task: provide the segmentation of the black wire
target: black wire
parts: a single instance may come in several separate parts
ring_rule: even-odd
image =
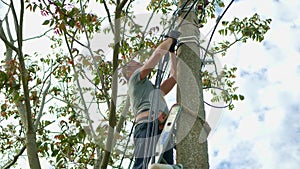
[[[184,20],[188,15],[194,6],[198,1],[196,0],[194,0],[193,4],[191,6],[185,14],[183,18],[176,28],[176,30],[179,29],[179,28],[182,24]]]
[[[201,62],[200,72],[202,69],[204,65],[205,67],[205,64],[203,64],[208,52],[208,49],[211,42],[214,34],[219,23],[227,11],[234,1],[235,0],[232,0],[223,12],[219,18],[218,16],[217,22],[214,27],[213,31],[210,37],[209,41],[205,50],[204,56],[203,58],[203,62]],[[210,87],[207,87],[202,89],[207,89],[211,88],[221,90],[225,92],[230,98],[230,100],[229,104],[228,104],[224,106],[216,106],[208,103],[204,101],[204,103],[208,105],[209,106],[216,108],[226,108],[230,106],[232,102],[232,96],[224,89],[217,87],[213,87],[214,86]]]
[[[133,129],[135,125],[135,123],[134,121],[130,131],[128,138],[129,138],[127,141],[125,148],[123,152],[123,155],[120,162],[119,168],[121,168],[121,166],[125,157],[126,152],[129,144],[130,138],[133,132]]]
[[[234,1],[235,0],[232,0],[223,12],[219,18],[218,16],[217,22],[214,27],[213,31],[211,35],[207,46],[205,50],[205,55],[204,53],[203,61],[204,61],[207,55],[209,46],[211,42],[215,31],[220,21],[227,11]],[[200,70],[202,70],[202,68],[204,65],[202,61],[201,64]]]
[[[133,154],[130,159],[130,162],[128,166],[128,169],[130,169],[134,156],[134,154]]]
[[[232,103],[232,99],[233,101],[232,97],[227,90],[224,89],[219,87],[212,86],[210,87],[205,87],[202,89],[217,89],[222,91],[227,95],[229,96],[230,100],[228,104],[224,106],[216,106],[208,103],[204,101],[204,103],[208,105],[209,106],[213,107],[214,108],[225,108],[229,107]]]

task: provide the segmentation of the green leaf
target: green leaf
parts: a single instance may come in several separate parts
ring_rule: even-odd
[[[239,95],[239,98],[240,100],[244,100],[244,96],[243,95]]]
[[[34,4],[33,8],[33,12],[35,12],[35,11],[38,6],[37,4]]]
[[[50,27],[53,26],[54,22],[54,20],[51,20],[50,25]]]
[[[223,7],[221,8],[225,7],[225,6],[224,2],[220,1],[221,2],[218,2],[219,7]]]
[[[238,96],[235,94],[233,95],[232,96],[233,101],[234,100],[238,100]]]
[[[227,21],[222,21],[222,25],[225,26],[230,22]]]
[[[222,30],[219,30],[219,34],[222,35],[224,35],[224,29],[220,29]]]
[[[42,24],[43,25],[48,25],[50,21],[49,20],[45,20]]]
[[[28,9],[32,10],[32,5],[29,3],[26,7],[26,9],[30,8]]]
[[[53,122],[51,122],[47,120],[45,122],[45,126],[47,126],[51,124]]]

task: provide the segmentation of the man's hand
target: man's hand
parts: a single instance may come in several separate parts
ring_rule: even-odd
[[[181,34],[179,31],[174,30],[170,31],[170,33],[165,37],[169,37],[174,39],[175,40],[179,39],[178,38]]]
[[[169,49],[170,52],[174,53],[175,51],[175,47],[177,43],[177,39],[181,34],[179,31],[173,30],[168,34],[170,35],[165,36],[173,39],[173,42]]]

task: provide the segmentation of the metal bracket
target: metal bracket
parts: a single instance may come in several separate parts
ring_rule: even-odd
[[[206,65],[211,65],[215,63],[213,59],[207,59],[207,58],[204,60],[202,60],[203,64]]]
[[[189,36],[185,37],[180,37],[178,40],[179,47],[181,44],[188,43],[194,43],[201,47],[200,45],[200,41],[198,37],[196,36]],[[205,60],[202,60],[203,64],[207,65],[211,65],[215,63],[213,59],[209,58],[205,58]]]

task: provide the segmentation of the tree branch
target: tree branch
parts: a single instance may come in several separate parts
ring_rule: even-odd
[[[21,1],[20,18],[20,23],[18,23],[18,19],[16,13],[13,2],[13,0],[10,0],[15,26],[15,28],[17,36],[18,47],[17,52],[18,57],[20,66],[20,72],[23,90],[25,99],[24,98],[25,104],[26,118],[27,122],[26,139],[27,154],[30,168],[40,169],[41,168],[39,158],[37,153],[36,134],[33,122],[33,119],[31,109],[29,93],[28,82],[28,74],[25,63],[22,49],[23,33],[23,28],[24,6],[24,1]]]
[[[105,10],[107,14],[110,26],[113,33],[114,33],[114,27],[112,23],[110,11],[109,13],[109,10],[105,0],[103,2],[105,9]]]
[[[62,102],[67,104],[72,107],[78,109],[82,111],[83,111],[85,110],[80,107],[79,106],[70,104],[70,102],[69,102],[64,99],[59,99],[61,98],[56,97],[51,94],[52,98],[46,101],[48,102],[53,99],[55,99]]]
[[[88,113],[88,109],[84,98],[82,89],[79,81],[77,77],[76,81],[79,91],[80,96],[82,100],[82,105],[83,103],[84,108],[83,110],[88,121],[88,124],[91,130],[91,132],[94,140],[96,137],[95,131],[92,125],[91,120]],[[72,55],[72,50],[68,42],[66,34],[64,33],[65,42],[66,42],[68,50],[72,60],[74,60],[73,53]],[[75,73],[77,73],[77,72],[76,68],[74,64],[72,64],[72,67]]]
[[[44,36],[49,32],[54,29],[51,29],[53,28],[50,29],[46,31],[42,34],[37,36],[25,39],[22,41],[27,41],[40,38]]]
[[[128,1],[129,0],[123,0],[123,1],[118,3],[117,10],[120,10],[121,11]]]
[[[114,20],[115,24],[114,43],[113,55],[112,64],[113,62],[112,80],[111,91],[112,89],[111,100],[111,105],[109,111],[109,123],[108,134],[105,147],[104,155],[101,164],[100,168],[102,169],[106,169],[109,161],[110,156],[113,150],[114,135],[114,131],[116,124],[116,109],[117,97],[118,87],[117,89],[118,83],[118,76],[117,72],[118,66],[118,61],[120,45],[120,33],[121,23],[120,19],[122,11],[122,8],[117,8],[125,5],[121,4],[120,4],[119,0],[118,0],[116,5],[115,18]],[[122,1],[127,3],[127,0]]]
[[[0,37],[1,39],[5,44],[6,45],[10,48],[15,51],[19,50],[7,40],[4,34],[1,33],[3,33],[1,27],[0,29]]]
[[[8,6],[10,5],[3,0],[1,0],[2,3]]]
[[[6,27],[7,30],[10,30],[9,24],[8,17],[5,17]],[[12,41],[13,43],[13,38],[11,34],[11,31],[7,31],[8,37],[11,43]]]
[[[46,96],[50,88],[51,84],[51,77],[47,86],[42,95],[42,99],[41,106],[39,110],[39,112],[34,125],[35,129],[37,129],[39,123],[42,116],[42,114],[45,104]]]
[[[20,18],[18,19],[20,19],[19,28],[20,28],[18,33],[19,35],[19,39],[18,37],[19,41],[19,48],[22,48],[23,44],[23,28],[24,14],[24,1],[21,1],[21,2]]]
[[[83,29],[86,37],[87,43],[87,48],[92,58],[92,62],[95,69],[99,78],[100,78],[101,86],[102,84],[103,92],[106,94],[104,95],[107,102],[108,107],[110,107],[110,103],[108,95],[109,96],[106,85],[104,78],[104,77],[100,72],[98,68],[98,66],[95,59],[93,51],[91,50],[89,36],[88,38],[88,33],[86,29],[86,27],[82,22],[81,24],[83,25]],[[82,4],[81,5],[81,10],[84,14],[84,10]],[[80,0],[80,4],[81,3],[83,2]]]
[[[2,21],[0,21],[0,37],[1,39],[5,44],[7,46],[16,52],[18,51],[18,50],[12,43],[8,41],[4,31],[3,28]]]
[[[21,47],[19,43],[20,40],[19,39],[21,38],[19,32],[20,34],[19,28],[20,30],[19,25],[18,18],[16,12],[13,2],[13,0],[10,0],[11,4],[11,7],[14,21],[15,29],[17,35],[18,43],[19,47],[18,45],[19,49]]]
[[[4,165],[3,169],[8,169],[14,165],[17,161],[19,157],[23,154],[26,149],[26,145],[24,145],[20,150],[20,152],[13,157],[13,160],[8,163]]]
[[[216,54],[221,53],[225,51],[235,44],[236,43],[242,40],[243,37],[241,37],[235,40],[235,41],[230,44],[225,48],[221,50],[215,52],[212,54]]]
[[[76,39],[75,40],[74,36],[71,35],[66,31],[65,34],[69,36],[72,40],[73,41],[74,41],[80,45],[86,48],[88,47]],[[74,34],[75,36],[76,32],[78,29],[74,32]]]

